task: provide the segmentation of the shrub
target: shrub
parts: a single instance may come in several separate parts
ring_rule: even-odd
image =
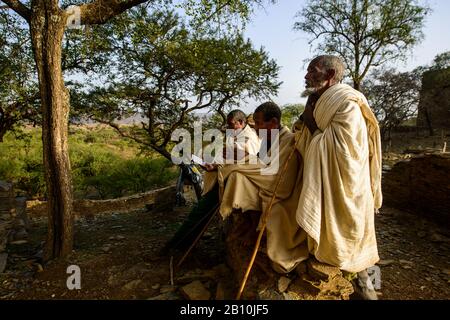
[[[147,191],[171,183],[176,178],[177,170],[169,161],[153,153],[140,154],[137,145],[118,136],[112,129],[86,128],[70,127],[69,150],[71,161],[72,177],[75,196],[81,198],[88,196],[92,198],[113,198],[135,193]],[[27,140],[17,139],[12,135],[5,135],[5,143],[0,143],[0,180],[12,181],[17,189],[30,197],[45,197],[45,188],[44,171],[42,157],[41,130],[37,129],[28,129],[31,138]]]

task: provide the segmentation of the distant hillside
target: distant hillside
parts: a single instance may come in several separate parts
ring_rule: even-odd
[[[146,122],[148,118],[144,116],[137,114],[136,115],[116,121],[118,123],[124,125],[128,125],[139,124],[142,122]],[[76,119],[72,119],[71,122],[75,124],[90,125],[96,124],[99,123],[90,119],[85,118],[80,120]],[[204,113],[195,113],[196,117],[197,116],[201,119],[206,120],[212,116],[212,113],[208,113],[202,112]]]

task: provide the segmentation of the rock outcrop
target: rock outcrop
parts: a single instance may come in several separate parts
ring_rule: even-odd
[[[450,126],[450,68],[445,68],[447,69],[435,70],[426,72],[423,74],[422,87],[420,94],[420,102],[418,110],[417,126],[420,128],[430,128],[434,130],[439,129],[448,129]]]
[[[434,154],[423,154],[415,155],[409,159],[397,163],[391,169],[384,172],[382,187],[385,205],[416,213],[426,218],[434,221],[448,228],[450,227],[449,211],[450,205],[450,154],[436,153]]]

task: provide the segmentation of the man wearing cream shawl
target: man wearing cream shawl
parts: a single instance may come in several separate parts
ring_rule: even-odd
[[[204,188],[203,196],[191,211],[188,217],[172,238],[167,242],[160,252],[160,255],[164,255],[188,248],[196,237],[201,231],[208,221],[208,217],[214,214],[214,207],[219,203],[219,188],[214,181],[210,187]],[[223,164],[225,160],[221,157],[229,157],[232,163],[238,160],[243,160],[238,157],[256,156],[260,147],[260,141],[255,131],[246,123],[247,119],[245,113],[237,109],[229,112],[227,116],[227,134],[226,139],[227,143],[225,148],[218,153],[214,159]],[[204,180],[212,182],[207,178],[212,175],[217,176],[211,172],[216,172],[218,164],[214,163],[205,164],[206,171]]]
[[[243,162],[243,158],[249,155],[256,156],[260,148],[260,140],[255,131],[248,123],[248,118],[243,111],[236,109],[229,112],[227,116],[227,126],[225,138],[225,146],[222,153],[216,154],[212,162],[205,165],[205,169],[208,171],[215,171],[217,168],[217,164],[222,164],[226,162],[234,162],[234,160],[241,160],[238,162]]]
[[[378,123],[363,94],[347,85],[338,83],[342,80],[345,68],[343,62],[335,56],[319,56],[311,61],[307,71],[305,96],[309,96],[305,110],[301,118],[295,125],[297,148],[301,155],[304,163],[302,185],[296,212],[296,222],[308,235],[308,249],[319,261],[336,266],[345,271],[357,273],[358,277],[354,284],[362,290],[363,298],[377,299],[366,270],[379,260],[374,223],[374,214],[381,206],[382,201],[381,186],[381,149]]]
[[[257,160],[248,157],[248,164],[232,164],[218,167],[217,172],[212,172],[205,175],[205,193],[209,192],[218,182],[220,198],[220,213],[224,220],[235,210],[239,210],[244,214],[251,214],[255,211],[264,212],[272,197],[274,187],[281,174],[282,181],[276,192],[276,196],[271,213],[267,217],[267,254],[274,263],[276,270],[280,272],[289,272],[300,262],[308,258],[309,254],[306,241],[307,234],[298,226],[295,216],[301,187],[302,169],[302,163],[298,151],[290,158],[285,171],[280,170],[285,165],[291,152],[295,147],[295,135],[286,127],[281,126],[281,110],[274,102],[266,102],[256,108],[254,115],[255,128],[261,138],[265,132],[266,139],[262,139],[262,147]],[[262,154],[267,150],[266,157]]]

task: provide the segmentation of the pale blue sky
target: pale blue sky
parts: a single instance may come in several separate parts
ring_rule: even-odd
[[[257,47],[263,46],[281,67],[279,78],[283,82],[277,97],[273,97],[274,101],[280,105],[302,102],[305,100],[299,97],[304,85],[305,66],[303,66],[303,60],[312,57],[313,53],[308,44],[308,35],[298,31],[293,30],[295,15],[304,5],[306,1],[302,0],[278,0],[276,4],[267,6],[263,9],[256,10],[251,21],[247,26],[245,33]],[[397,68],[402,71],[411,70],[420,65],[430,64],[437,54],[450,50],[450,0],[430,0],[420,3],[427,3],[434,11],[427,17],[424,30],[425,38],[423,42],[417,46],[409,57],[406,63],[398,62]],[[258,102],[249,100],[247,104],[240,107],[248,112],[252,110],[257,106]]]

